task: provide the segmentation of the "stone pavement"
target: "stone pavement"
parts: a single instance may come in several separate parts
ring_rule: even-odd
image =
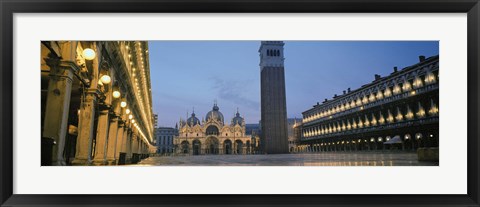
[[[321,153],[289,154],[257,155],[209,155],[187,156],[173,156],[151,157],[141,161],[136,165],[145,166],[438,166],[440,162],[421,162],[417,160],[417,154],[412,152],[325,152]]]

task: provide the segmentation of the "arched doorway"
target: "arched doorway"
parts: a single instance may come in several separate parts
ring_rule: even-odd
[[[250,141],[246,141],[246,150],[247,154],[251,154],[251,145]]]
[[[182,153],[184,154],[188,154],[189,152],[189,145],[188,141],[183,141],[181,144]]]
[[[193,155],[200,155],[201,153],[201,142],[197,139],[193,141],[192,144]]]
[[[234,151],[235,149],[235,154],[243,154],[243,142],[240,140],[236,140],[235,142],[235,146]]]
[[[224,141],[224,154],[232,154],[233,150],[232,152],[232,143],[231,141],[227,139],[227,140]]]
[[[208,154],[218,154],[219,152],[219,143],[218,139],[212,136],[211,136],[207,138],[206,142],[206,146],[205,153]]]

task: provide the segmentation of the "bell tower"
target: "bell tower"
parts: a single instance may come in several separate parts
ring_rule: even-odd
[[[260,61],[261,85],[261,128],[262,132],[261,141],[261,147],[264,152],[270,154],[288,153],[288,143],[286,102],[285,85],[284,62],[284,45],[283,41],[262,41],[259,49]]]

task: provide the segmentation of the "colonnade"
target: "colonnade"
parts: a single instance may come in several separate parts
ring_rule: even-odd
[[[133,95],[129,91],[127,86],[128,82],[122,82],[119,70],[113,69],[113,65],[104,55],[105,45],[97,42],[62,41],[64,42],[42,42],[42,83],[48,83],[46,87],[42,87],[42,164],[44,159],[49,161],[47,165],[110,165],[135,163],[144,158],[148,157],[150,144],[144,132],[146,128],[140,118],[138,109],[127,104],[134,102]],[[93,59],[88,59],[85,53],[86,48],[95,51]],[[43,145],[43,140],[50,141],[54,145],[50,148]],[[51,161],[43,154],[51,150]]]

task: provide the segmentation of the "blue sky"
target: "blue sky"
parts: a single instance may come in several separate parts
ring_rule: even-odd
[[[225,120],[228,124],[235,113],[237,107],[247,123],[257,123],[260,119],[260,77],[258,49],[261,41],[149,41],[149,48],[153,103],[153,112],[159,115],[159,126],[169,126],[173,127],[181,116],[185,119],[187,111],[191,113],[194,106],[196,115],[200,120],[211,109],[216,98],[220,111],[225,115]],[[287,108],[287,114],[289,118],[300,117],[302,112],[326,98],[331,99],[334,94],[340,94],[349,87],[353,90],[374,80],[374,74],[379,74],[383,77],[391,73],[394,66],[401,68],[417,63],[419,54],[428,57],[438,54],[439,42],[433,41],[285,41],[285,65]]]

